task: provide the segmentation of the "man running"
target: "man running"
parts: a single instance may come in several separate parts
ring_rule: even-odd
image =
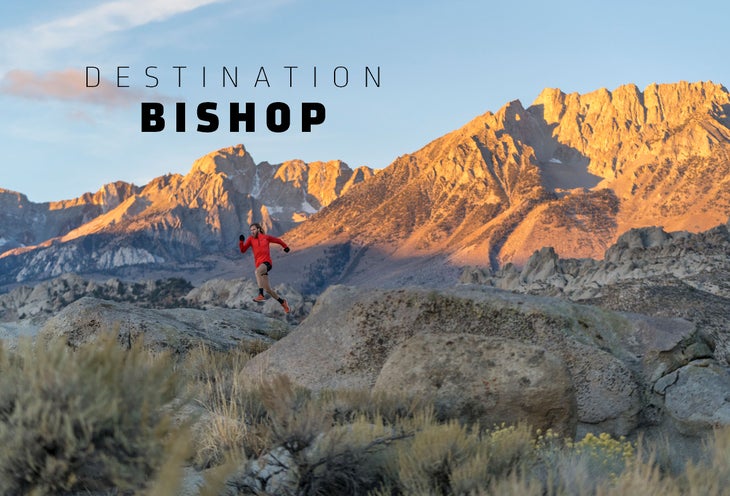
[[[258,223],[252,223],[250,226],[250,236],[246,239],[242,233],[239,237],[239,246],[241,253],[245,253],[250,246],[254,255],[255,273],[259,294],[252,300],[256,302],[265,302],[264,290],[281,304],[286,314],[290,311],[287,301],[279,297],[272,289],[269,282],[268,273],[272,268],[272,261],[270,253],[270,243],[275,243],[280,245],[284,248],[284,252],[288,253],[290,249],[285,242],[278,238],[265,234],[262,226]]]

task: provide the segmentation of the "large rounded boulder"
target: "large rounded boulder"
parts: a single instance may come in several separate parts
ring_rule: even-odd
[[[395,348],[381,370],[374,387],[375,392],[404,394],[432,401],[436,409],[436,416],[444,418],[456,418],[467,424],[478,424],[487,429],[503,423],[511,424],[522,422],[544,430],[550,428],[559,433],[569,436],[575,435],[577,420],[577,406],[570,374],[562,359],[541,347],[508,339],[468,334],[454,334],[448,335],[427,333],[413,336]]]

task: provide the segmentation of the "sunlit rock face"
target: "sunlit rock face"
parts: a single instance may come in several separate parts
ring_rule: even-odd
[[[213,152],[195,161],[187,175],[173,174],[157,177],[142,187],[120,182],[105,185],[95,194],[86,194],[76,199],[43,204],[33,203],[19,193],[0,190],[0,205],[7,207],[0,221],[4,231],[0,244],[0,262],[4,283],[43,279],[70,272],[112,272],[123,267],[165,265],[169,268],[206,254],[228,252],[237,245],[238,237],[252,221],[261,223],[267,232],[280,235],[312,215],[357,184],[372,176],[372,170],[364,166],[353,171],[342,161],[307,163],[295,160],[276,165],[265,162],[256,164],[242,144]]]
[[[339,199],[313,220],[298,227],[293,234],[304,243],[321,243],[323,228],[365,244],[394,241],[396,256],[438,252],[446,254],[453,263],[499,266],[509,262],[523,265],[535,250],[551,245],[560,256],[603,258],[603,252],[625,232],[633,227],[660,226],[667,230],[703,231],[725,222],[730,214],[730,188],[726,187],[730,171],[730,96],[724,87],[709,82],[683,83],[650,85],[642,92],[634,85],[621,86],[613,91],[602,89],[584,95],[564,93],[558,89],[545,89],[530,107],[524,108],[519,101],[511,102],[495,113],[489,112],[411,154],[404,155],[363,186]]]

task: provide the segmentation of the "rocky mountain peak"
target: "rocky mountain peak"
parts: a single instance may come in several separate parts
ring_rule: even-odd
[[[0,187],[0,201],[3,202],[4,207],[6,203],[8,206],[12,205],[16,205],[26,203],[29,201],[26,195],[21,193],[6,189]]]
[[[98,206],[101,210],[104,213],[115,208],[132,196],[139,192],[141,188],[133,184],[122,181],[117,181],[103,185],[96,193],[85,193],[76,199],[58,201],[49,203],[49,208],[52,210],[68,209],[76,207],[91,206]]]
[[[242,144],[239,144],[234,146],[220,149],[195,160],[192,165],[190,173],[200,173],[209,175],[218,174],[224,174],[230,177],[236,176],[243,170],[254,167],[256,165],[251,156]]]
[[[530,106],[540,111],[546,122],[555,123],[563,121],[566,113],[579,115],[586,119],[612,120],[618,117],[635,125],[657,125],[662,122],[674,125],[681,123],[698,112],[716,111],[728,104],[728,90],[723,86],[709,81],[692,83],[683,81],[675,84],[649,84],[642,93],[635,84],[623,85],[612,91],[603,88],[581,95],[577,93],[566,94],[556,88],[545,88]]]

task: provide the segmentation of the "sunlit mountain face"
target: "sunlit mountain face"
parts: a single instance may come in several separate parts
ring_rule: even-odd
[[[292,235],[309,245],[323,241],[322,228],[327,225],[329,232],[366,243],[395,245],[394,255],[411,256],[437,252],[445,254],[453,263],[500,266],[508,262],[520,264],[542,246],[553,246],[561,256],[602,258],[604,250],[629,228],[658,225],[670,230],[701,231],[725,222],[730,214],[730,163],[729,94],[724,87],[710,83],[651,85],[642,92],[634,85],[625,85],[611,92],[602,89],[585,95],[566,94],[556,89],[546,89],[528,109],[515,100],[496,112],[483,114],[463,127],[436,140],[416,152],[397,159],[391,166],[293,231]]]

